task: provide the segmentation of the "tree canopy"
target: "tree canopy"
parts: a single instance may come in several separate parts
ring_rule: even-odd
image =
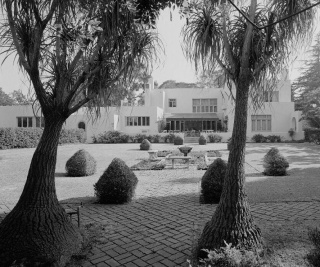
[[[302,111],[302,118],[308,121],[311,127],[320,128],[320,34],[318,34],[315,39],[315,43],[308,52],[310,58],[304,61],[304,66],[300,75],[294,82],[292,85],[292,88],[297,109]]]

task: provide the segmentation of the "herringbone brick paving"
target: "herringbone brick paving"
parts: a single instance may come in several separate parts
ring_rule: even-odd
[[[190,257],[191,247],[194,240],[195,232],[202,227],[204,223],[210,219],[217,205],[207,205],[199,204],[199,178],[194,173],[195,169],[190,170],[185,172],[183,176],[175,175],[174,171],[169,171],[167,177],[160,180],[150,179],[150,172],[146,172],[140,177],[135,199],[132,203],[124,205],[111,205],[85,204],[82,210],[82,224],[92,223],[96,222],[103,225],[106,233],[106,239],[96,244],[89,255],[87,261],[82,266],[94,266],[98,267],[105,266],[128,266],[139,267],[148,266],[161,267],[188,266],[186,260]],[[296,221],[307,220],[320,221],[320,202],[314,201],[310,202],[251,203],[251,209],[256,221],[267,221],[271,223],[279,221]],[[0,216],[10,211],[14,205],[0,204]],[[75,204],[63,204],[72,208]]]

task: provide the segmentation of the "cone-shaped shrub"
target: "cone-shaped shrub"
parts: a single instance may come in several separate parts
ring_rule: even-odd
[[[151,144],[149,140],[145,139],[141,142],[140,146],[140,150],[147,150],[151,149]]]
[[[207,143],[206,137],[202,135],[199,137],[199,145],[206,145]]]
[[[276,148],[271,148],[264,157],[264,161],[263,165],[265,170],[264,169],[264,174],[270,176],[282,176],[287,174],[287,169],[289,165],[288,161],[284,158],[284,156],[280,154],[279,150]]]
[[[99,203],[108,204],[120,204],[128,202],[132,200],[138,180],[136,176],[130,168],[126,165],[124,161],[118,158],[114,158],[108,167],[98,181],[94,186],[95,194],[97,197]]]
[[[183,141],[184,141],[182,137],[178,135],[177,134],[174,138],[174,145],[183,145]]]
[[[79,177],[84,176],[88,176],[94,174],[96,171],[96,160],[86,151],[82,149],[78,151],[67,161],[65,168],[68,176]]]
[[[227,168],[227,163],[223,160],[221,158],[217,158],[212,164],[210,164],[207,170],[203,176],[201,182],[201,186],[203,199],[204,203],[217,203],[219,202],[222,191],[225,176]]]

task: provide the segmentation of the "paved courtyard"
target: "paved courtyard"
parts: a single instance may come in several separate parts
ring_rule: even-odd
[[[86,262],[81,266],[161,266],[167,267],[174,266],[188,266],[187,259],[190,258],[191,250],[196,238],[196,233],[200,232],[204,223],[210,219],[217,205],[205,205],[199,203],[200,191],[200,181],[203,171],[196,170],[196,166],[191,166],[189,170],[178,167],[174,170],[152,171],[136,171],[139,181],[133,202],[125,205],[107,205],[91,204],[86,195],[78,193],[78,197],[61,200],[65,207],[75,208],[82,200],[85,204],[81,210],[81,224],[96,223],[103,224],[105,233],[94,247]],[[295,180],[295,174],[286,177],[291,179],[287,184],[279,178],[275,178],[274,183],[285,184],[283,191],[285,198],[275,189],[270,191],[269,182],[272,189],[272,185],[266,177],[261,177],[257,173],[262,166],[255,163],[257,150],[254,148],[248,153],[247,158],[252,160],[247,164],[246,169],[248,176],[248,193],[252,211],[258,225],[263,224],[277,225],[277,223],[282,223],[299,225],[305,223],[320,224],[320,201],[310,188],[311,193],[305,192],[297,197],[297,201],[290,197],[290,191],[286,192],[291,183],[293,188],[298,187],[302,189],[306,187],[304,180]],[[307,156],[291,161],[292,165],[298,166],[299,162],[306,161],[303,166],[309,166],[312,170],[310,179],[318,179],[317,171],[319,167],[317,158],[313,161]],[[5,215],[14,205],[14,203],[0,201],[0,217]],[[271,197],[274,192],[278,192],[273,201],[267,198],[271,193]],[[301,173],[311,174],[305,168],[301,166]],[[318,151],[313,151],[315,155],[320,155]],[[297,153],[292,152],[292,157],[295,157]],[[260,192],[260,199],[255,192]],[[317,187],[316,182],[312,187]],[[59,175],[58,179],[62,179]]]

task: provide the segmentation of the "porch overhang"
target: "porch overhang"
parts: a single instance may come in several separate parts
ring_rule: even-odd
[[[178,114],[173,114],[165,119],[168,121],[218,121],[219,119],[216,113],[176,113]]]

